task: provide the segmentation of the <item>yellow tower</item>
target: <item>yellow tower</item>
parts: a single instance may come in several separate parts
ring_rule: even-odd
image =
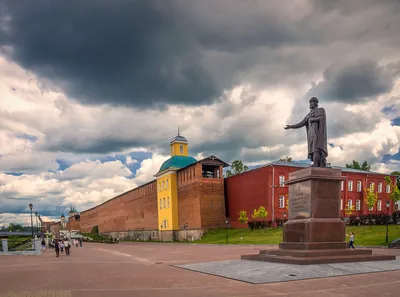
[[[171,157],[162,164],[159,171],[155,176],[157,180],[158,222],[159,230],[179,230],[178,211],[178,199],[177,176],[177,171],[182,168],[197,162],[197,160],[189,156],[188,155],[188,143],[185,137],[181,136],[178,128],[178,135],[171,140],[170,147]]]

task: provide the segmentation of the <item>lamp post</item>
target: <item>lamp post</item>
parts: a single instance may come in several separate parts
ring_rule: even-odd
[[[39,213],[35,212],[36,220],[36,234],[38,237],[38,214]]]
[[[282,223],[285,223],[286,217],[287,215],[285,211],[284,214],[284,222]]]
[[[42,216],[38,215],[39,223],[39,233],[41,237],[42,231],[42,223],[41,225],[42,222],[41,217]]]
[[[386,210],[387,208],[386,217],[386,243],[388,243],[388,229],[389,213],[390,201],[386,201]]]
[[[188,223],[186,222],[184,226],[185,232],[185,236],[187,244],[188,242],[187,230],[188,228]]]
[[[229,221],[227,220],[225,221],[226,225],[226,245],[228,242],[228,227]]]
[[[33,225],[32,212],[33,206],[30,202],[29,206],[31,214],[31,226],[32,238],[34,238],[33,231]]]

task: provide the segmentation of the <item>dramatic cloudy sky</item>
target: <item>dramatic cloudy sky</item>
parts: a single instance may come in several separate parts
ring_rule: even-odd
[[[71,204],[81,211],[152,179],[162,162],[168,158],[168,141],[177,134],[177,125],[190,144],[190,155],[199,158],[214,154],[228,163],[239,158],[249,165],[262,164],[288,155],[299,161],[306,159],[304,130],[283,130],[284,125],[298,122],[308,113],[308,98],[317,95],[328,116],[329,163],[341,166],[354,160],[371,162],[374,171],[387,172],[399,170],[400,114],[400,0],[335,0],[250,1],[206,0],[156,1],[100,0],[94,1],[0,0],[0,226],[13,222],[27,222],[29,201],[43,217],[55,218]]]

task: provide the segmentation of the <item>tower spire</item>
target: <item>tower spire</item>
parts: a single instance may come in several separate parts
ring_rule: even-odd
[[[179,125],[178,127],[178,136],[180,136]]]

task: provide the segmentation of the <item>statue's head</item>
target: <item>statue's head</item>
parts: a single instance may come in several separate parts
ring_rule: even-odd
[[[318,107],[318,103],[319,101],[316,97],[312,97],[309,101],[310,105],[310,109],[312,109],[316,107]]]

